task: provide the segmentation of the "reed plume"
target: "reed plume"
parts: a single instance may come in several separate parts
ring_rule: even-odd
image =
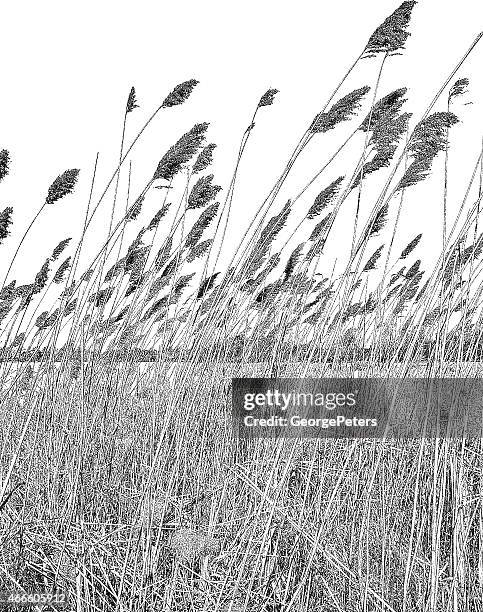
[[[212,163],[213,159],[213,152],[217,145],[213,143],[209,143],[211,144],[206,145],[199,154],[194,164],[193,163],[192,173],[196,174],[204,170]]]
[[[375,217],[373,222],[369,233],[369,237],[371,237],[379,234],[379,233],[384,227],[387,221],[388,210],[389,208],[389,203],[386,203],[378,212]]]
[[[360,107],[363,97],[370,91],[370,87],[364,86],[351,92],[339,100],[326,112],[322,112],[317,115],[313,121],[310,130],[313,134],[318,133],[324,133],[335,128],[339,123],[347,121],[356,114],[357,109]]]
[[[213,176],[212,174],[207,176],[199,178],[193,187],[188,197],[188,201],[187,210],[194,209],[206,206],[211,201],[216,198],[217,194],[221,189],[221,187],[217,185],[212,185]]]
[[[166,153],[160,160],[153,176],[153,180],[163,179],[168,181],[172,179],[182,168],[195,155],[205,139],[205,133],[208,127],[208,123],[201,123],[194,126],[179,139]]]
[[[363,269],[362,272],[367,272],[372,270],[376,268],[376,264],[381,255],[384,245],[381,245],[371,256],[368,260]]]
[[[141,194],[136,200],[128,210],[126,214],[125,218],[127,222],[131,221],[136,220],[140,213],[141,213],[142,207],[144,200],[145,194]]]
[[[198,291],[197,295],[197,299],[204,297],[214,286],[216,279],[221,272],[216,272],[204,280],[201,284]]]
[[[251,293],[258,289],[260,285],[264,282],[271,272],[277,267],[280,262],[280,253],[275,253],[270,256],[265,265],[263,269],[253,279],[249,278],[241,287],[242,291],[245,291]]]
[[[63,281],[66,273],[70,267],[70,265],[71,257],[69,256],[59,267],[55,273],[53,279],[53,283],[57,284],[61,284]]]
[[[405,274],[406,279],[412,279],[419,271],[421,263],[421,260],[417,259],[414,263]]]
[[[318,216],[322,210],[326,208],[333,200],[336,196],[340,188],[341,184],[344,179],[344,176],[341,176],[336,179],[327,187],[319,193],[310,209],[309,210],[307,215],[307,219],[312,219]]]
[[[213,242],[213,239],[207,239],[195,245],[190,251],[186,259],[187,262],[190,263],[201,257],[206,253],[207,253],[209,249]]]
[[[359,129],[364,132],[372,132],[368,144],[375,154],[363,166],[361,172],[357,174],[351,186],[352,189],[358,186],[364,177],[390,165],[398,146],[399,141],[406,132],[411,113],[399,113],[405,101],[406,88],[399,88],[379,100],[365,118]]]
[[[271,105],[273,104],[274,100],[276,94],[280,91],[276,89],[268,89],[263,95],[260,99],[259,103],[258,104],[258,108]]]
[[[157,228],[161,220],[166,214],[169,209],[170,205],[170,203],[166,203],[168,204],[163,205],[161,209],[157,212],[148,225],[145,231],[149,231],[154,229]]]
[[[71,240],[71,238],[67,238],[67,239],[62,240],[55,248],[52,253],[51,257],[51,261],[56,261],[68,245]]]
[[[192,248],[196,244],[197,244],[206,228],[210,225],[212,221],[216,216],[219,207],[219,203],[214,203],[205,209],[193,226],[186,238],[185,245],[188,248]]]
[[[397,191],[401,190],[418,183],[426,178],[430,172],[433,160],[439,152],[445,149],[448,145],[447,134],[448,128],[458,123],[458,119],[452,112],[437,112],[419,122],[414,131],[411,137],[408,149],[412,157],[412,161],[406,171],[404,175],[397,186]]]
[[[126,114],[127,114],[131,112],[136,108],[138,108],[135,89],[136,88],[132,87],[131,88],[126,105]]]
[[[172,237],[170,236],[166,241],[164,245],[159,249],[154,262],[154,270],[159,271],[164,266],[169,257],[171,251],[172,245]]]
[[[0,214],[0,244],[7,238],[10,232],[9,228],[12,223],[13,209],[12,207],[6,207]]]
[[[9,152],[5,149],[4,149],[0,151],[0,182],[8,175],[9,171],[10,161],[10,157]]]
[[[469,82],[469,78],[461,78],[456,81],[450,89],[449,94],[449,100],[462,95],[466,93]]]
[[[284,276],[283,281],[286,282],[292,274],[300,258],[301,253],[304,247],[304,243],[299,243],[292,252],[288,260],[284,270],[283,275]]]
[[[71,169],[64,172],[56,178],[49,188],[45,203],[48,204],[52,204],[70,194],[73,190],[77,182],[79,173],[79,169]]]
[[[402,252],[401,251],[400,259],[404,259],[408,257],[408,256],[416,247],[419,243],[422,237],[422,234],[420,233],[404,248]]]
[[[416,3],[415,1],[405,1],[388,17],[384,21],[371,35],[365,48],[365,56],[373,56],[379,53],[388,53],[393,54],[404,49],[405,44],[410,34],[407,30],[410,22],[412,11]]]
[[[32,289],[34,294],[38,293],[47,285],[48,275],[50,271],[50,259],[47,259],[39,271],[36,275],[33,285]]]
[[[262,230],[259,238],[254,246],[250,255],[246,272],[246,277],[251,277],[263,264],[266,256],[272,243],[285,225],[291,211],[292,202],[289,199],[281,211],[270,218]]]
[[[13,280],[0,291],[0,300],[4,300],[13,299],[16,295],[16,282],[17,281]]]
[[[188,99],[192,92],[194,87],[200,82],[194,79],[190,79],[177,85],[173,90],[165,99],[162,104],[163,108],[176,106],[182,104]]]

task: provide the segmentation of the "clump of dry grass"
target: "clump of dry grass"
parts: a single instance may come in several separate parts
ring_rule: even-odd
[[[220,549],[216,539],[202,532],[186,528],[181,528],[173,534],[170,544],[171,548],[176,556],[181,560],[190,562],[202,557],[209,555],[216,555]]]

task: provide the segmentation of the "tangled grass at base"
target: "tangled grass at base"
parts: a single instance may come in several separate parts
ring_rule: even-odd
[[[209,123],[196,123],[157,159],[141,193],[122,193],[120,177],[130,176],[137,143],[154,119],[189,101],[198,83],[194,78],[175,87],[129,141],[130,119],[144,110],[133,87],[127,99],[118,161],[107,184],[99,188],[95,171],[81,236],[61,240],[27,283],[14,281],[16,261],[27,256],[30,231],[47,207],[66,206],[77,185],[79,169],[66,169],[51,183],[3,272],[0,289],[1,463],[0,500],[0,590],[36,592],[65,589],[76,610],[191,610],[269,612],[327,610],[483,610],[483,448],[481,440],[368,441],[362,440],[240,441],[231,437],[229,401],[231,376],[481,376],[483,236],[479,211],[483,192],[483,150],[475,158],[470,182],[456,203],[446,189],[459,152],[448,148],[472,83],[459,72],[480,38],[473,43],[421,117],[411,115],[406,86],[389,92],[381,90],[382,76],[405,49],[414,2],[405,2],[377,28],[324,108],[311,119],[276,182],[226,262],[224,253],[247,147],[264,115],[277,100],[277,90],[269,89],[261,97],[242,137],[232,180],[223,188],[215,182],[217,148],[209,139]],[[410,213],[410,199],[430,180],[441,206],[442,248],[435,266],[423,268],[424,232],[407,237],[405,249],[397,249],[401,216]],[[334,130],[343,146],[328,155],[320,171],[296,192],[285,197],[286,181],[302,152]],[[79,264],[99,206],[112,208],[109,235],[84,268]],[[353,210],[341,271],[325,268],[337,219]],[[0,209],[0,249],[11,237],[15,204]],[[362,61],[374,65],[374,81],[347,88]],[[342,174],[333,168],[348,149],[357,152],[357,162]],[[0,182],[6,182],[15,157],[0,150]],[[155,193],[160,209],[147,218],[143,210]],[[306,196],[312,186],[319,186],[316,198]],[[295,212],[300,220],[289,230]]]

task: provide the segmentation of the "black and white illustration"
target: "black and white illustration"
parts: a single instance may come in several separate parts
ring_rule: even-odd
[[[483,11],[476,2],[378,0],[374,2],[221,2],[64,2],[51,0],[5,5],[0,30],[3,49],[0,126],[0,609],[69,610],[80,612],[483,612],[483,402],[479,386],[483,371]]]

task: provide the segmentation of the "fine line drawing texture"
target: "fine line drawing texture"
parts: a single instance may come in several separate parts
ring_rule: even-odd
[[[256,148],[257,137],[284,94],[272,83],[247,107],[234,151],[211,138],[216,116],[199,117],[180,128],[173,113],[196,109],[196,96],[203,83],[195,75],[167,88],[158,102],[148,109],[135,82],[127,86],[110,159],[92,149],[90,165],[61,166],[35,200],[22,205],[22,223],[17,226],[15,193],[0,201],[0,373],[1,435],[0,527],[2,557],[1,592],[66,592],[72,610],[206,610],[221,611],[404,610],[481,610],[483,586],[483,451],[481,439],[388,441],[307,439],[259,441],[248,445],[232,436],[230,425],[231,377],[480,377],[483,350],[482,265],[483,135],[478,113],[482,32],[457,46],[428,98],[412,107],[412,82],[399,82],[399,71],[411,49],[411,34],[421,2],[386,3],[378,25],[348,62],[315,113],[297,120],[297,135],[288,148]],[[10,146],[0,151],[0,192],[11,180],[19,153]],[[55,220],[56,209],[68,220],[71,202],[78,204],[69,233],[49,243],[65,223]],[[247,187],[252,179],[265,190],[246,208]],[[150,135],[166,129],[173,137],[161,152]],[[261,179],[264,156],[277,159],[269,179]],[[431,44],[437,45],[437,32],[427,32]],[[223,165],[223,180],[217,180],[217,164]]]

